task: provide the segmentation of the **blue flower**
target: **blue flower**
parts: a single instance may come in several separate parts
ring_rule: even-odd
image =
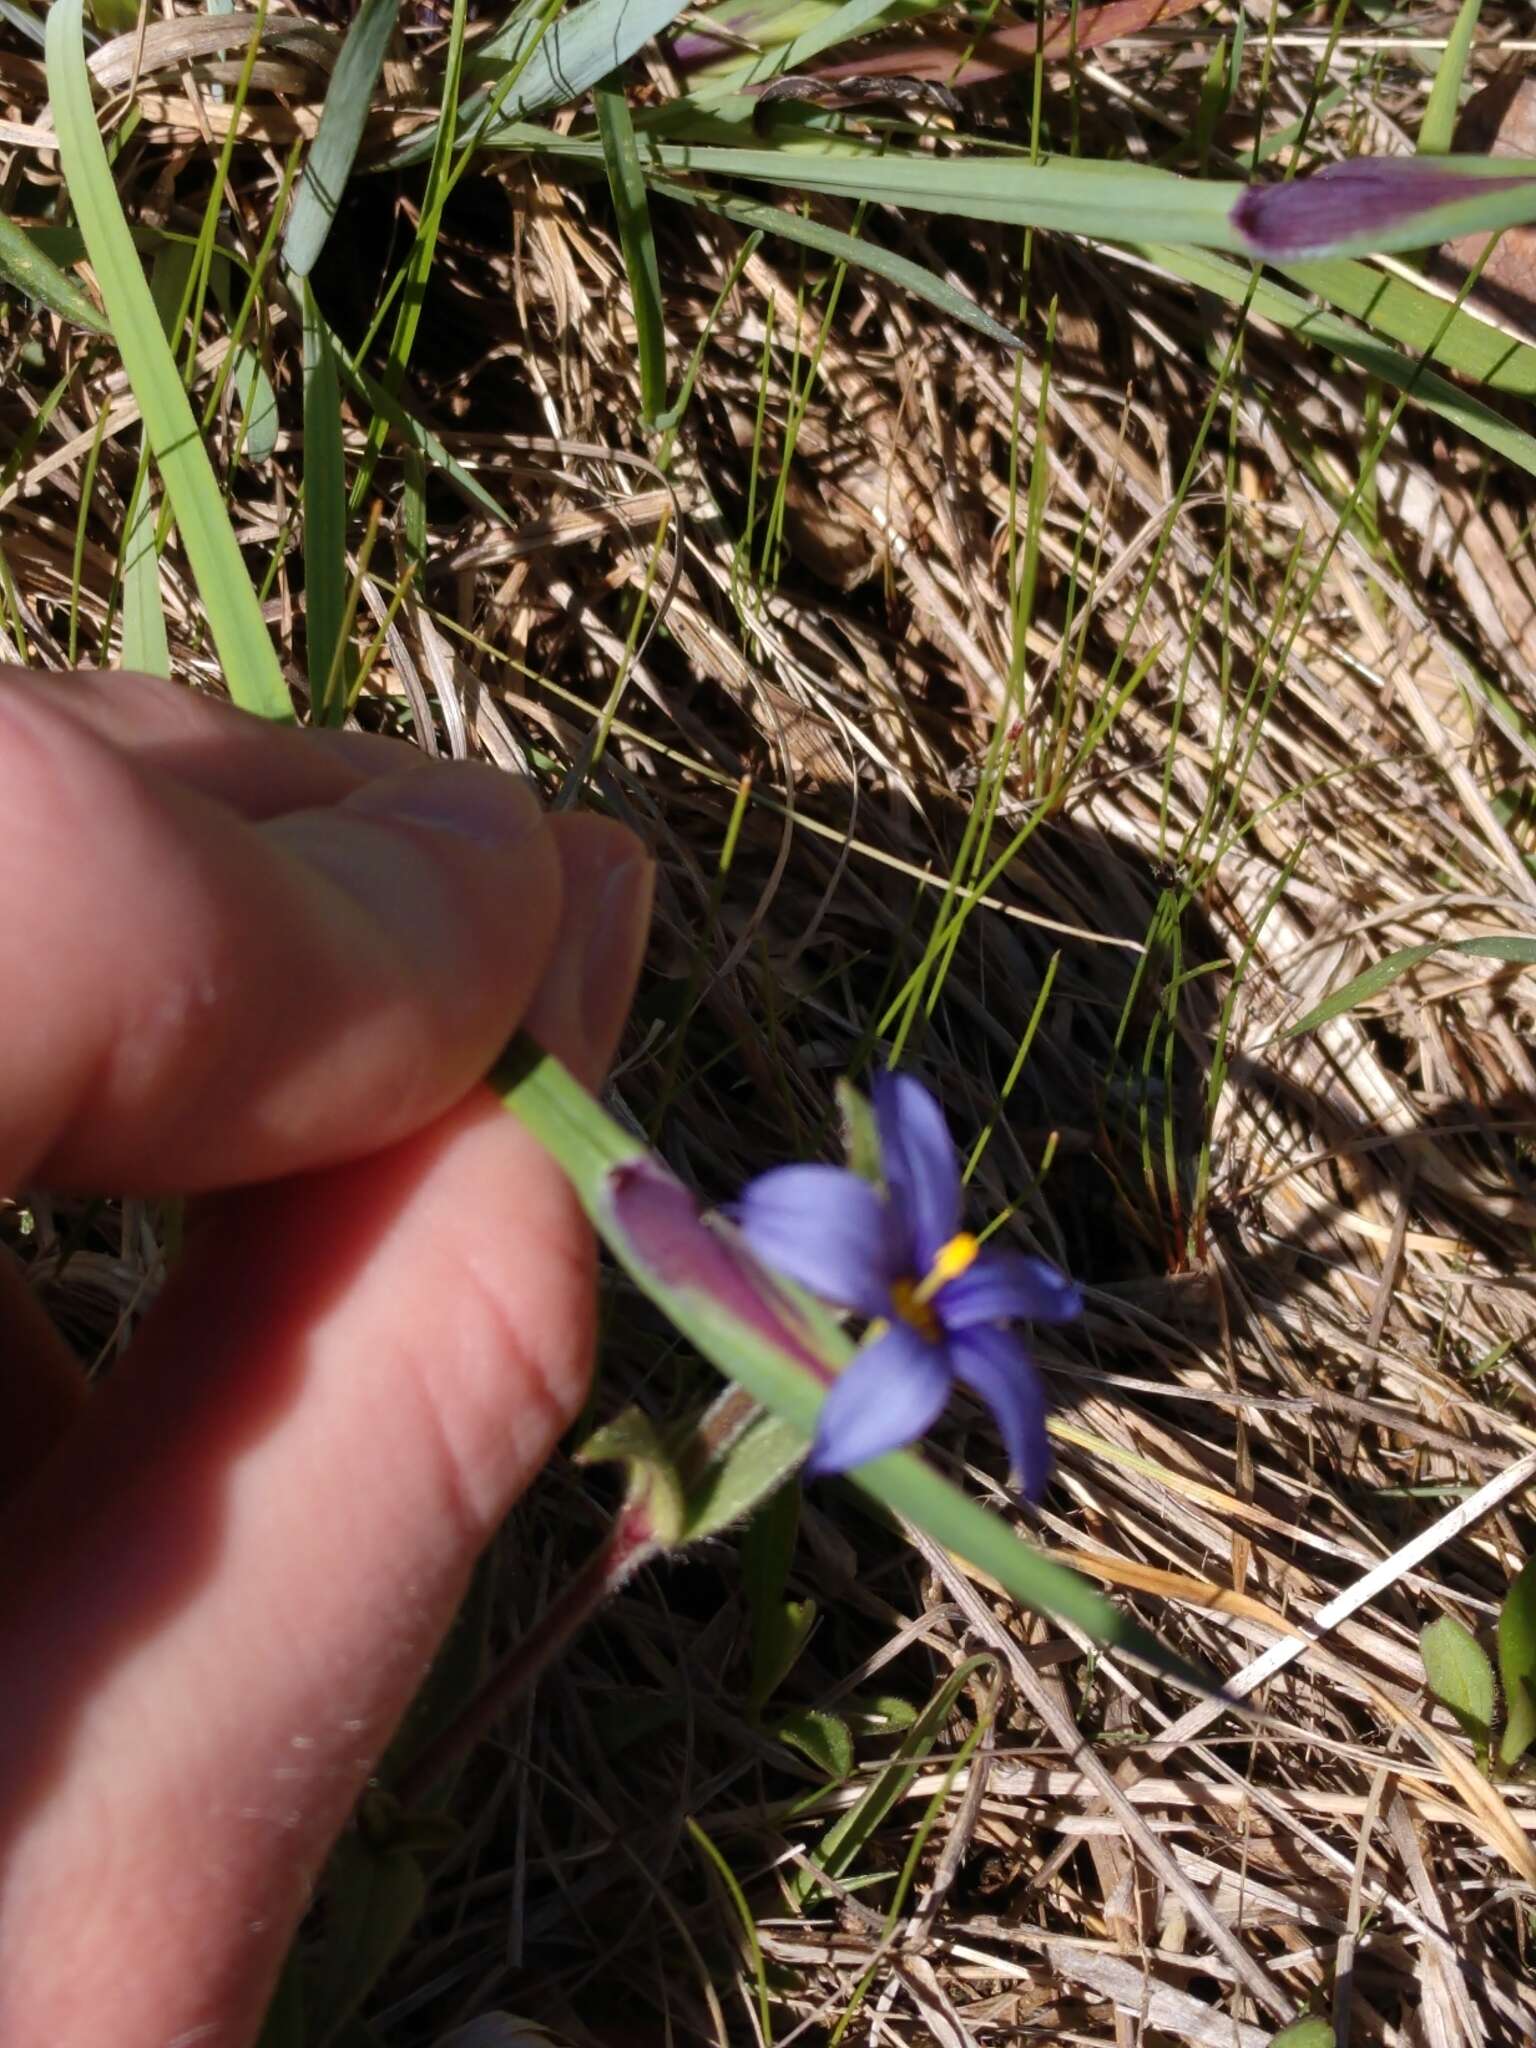
[[[791,1165],[768,1172],[747,1185],[733,1215],[754,1255],[823,1299],[872,1320],[871,1336],[826,1396],[805,1471],[809,1477],[845,1471],[925,1435],[938,1418],[957,1379],[984,1400],[996,1419],[1015,1474],[1032,1500],[1044,1490],[1050,1463],[1043,1390],[1026,1347],[1006,1325],[1017,1318],[1058,1324],[1079,1315],[1082,1303],[1077,1287],[1046,1260],[984,1249],[960,1227],[961,1181],[957,1158],[939,1105],[911,1076],[882,1074],[871,1091],[886,1188],[884,1195],[851,1171],[823,1165]]]

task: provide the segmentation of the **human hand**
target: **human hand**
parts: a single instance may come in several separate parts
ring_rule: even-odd
[[[123,1358],[88,1398],[74,1361],[0,1251],[0,1501],[5,1501],[0,1745],[0,2036],[9,2048],[232,2048],[251,2040],[315,1875],[450,1623],[475,1557],[580,1404],[590,1364],[594,1253],[585,1223],[557,1167],[476,1083],[520,1021],[592,1086],[613,1055],[643,949],[651,870],[630,834],[594,818],[542,819],[528,793],[493,769],[432,764],[394,742],[272,729],[183,689],[124,675],[43,679],[0,671],[0,810],[7,844],[0,907],[0,1194],[26,1185],[197,1194],[178,1267]]]

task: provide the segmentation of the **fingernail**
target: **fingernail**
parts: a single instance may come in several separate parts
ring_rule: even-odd
[[[501,852],[526,839],[542,825],[542,813],[529,787],[516,777],[481,763],[435,762],[402,774],[368,782],[344,800],[345,809],[447,833],[491,852]]]
[[[598,1086],[611,1060],[623,1028],[645,947],[653,883],[652,865],[627,834],[585,818],[567,825],[557,837],[564,881],[564,912],[556,952],[525,1021],[531,1035],[559,1058],[590,1088]]]

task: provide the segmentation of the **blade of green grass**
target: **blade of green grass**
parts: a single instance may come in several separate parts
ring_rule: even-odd
[[[417,228],[405,266],[405,281],[386,360],[383,382],[390,394],[398,394],[412,354],[424,306],[427,282],[434,259],[446,200],[453,183],[453,153],[467,14],[466,0],[454,0],[442,84],[442,113],[426,179]],[[354,514],[361,510],[387,430],[384,421],[377,415],[370,421],[366,442],[354,479],[348,507]]]
[[[234,701],[267,717],[291,720],[293,713],[287,688],[174,359],[162,333],[155,306],[116,194],[93,103],[83,49],[81,0],[55,0],[47,19],[46,69],[63,173],[102,293],[114,338],[134,393],[189,558],[221,665]]]
[[[1496,390],[1527,397],[1536,396],[1536,346],[1509,336],[1462,308],[1452,313],[1448,302],[1407,279],[1383,273],[1362,262],[1342,257],[1276,266],[1295,283],[1409,348],[1432,351],[1435,360]]]
[[[1203,290],[1215,292],[1235,305],[1250,303],[1254,312],[1304,339],[1328,348],[1396,389],[1410,390],[1415,401],[1440,414],[1525,471],[1536,475],[1536,438],[1467,392],[1392,347],[1263,276],[1254,282],[1248,267],[1206,251],[1144,243],[1138,253]],[[1446,327],[1448,306],[1426,293],[1414,294],[1411,287],[1397,301],[1405,309],[1416,299]],[[1380,286],[1397,284],[1360,264],[1344,263],[1306,266],[1308,272],[1358,271]],[[1420,325],[1416,309],[1412,327],[1428,348],[1436,330]],[[1447,335],[1455,334],[1459,314],[1451,317]],[[1536,348],[1528,351],[1536,369]],[[1300,278],[1302,266],[1289,273]]]
[[[666,339],[658,263],[646,189],[627,103],[622,90],[607,86],[598,88],[594,96],[598,126],[636,321],[642,424],[653,428],[667,405]]]
[[[48,308],[73,324],[100,335],[109,333],[109,323],[77,284],[40,249],[31,237],[6,216],[0,213],[0,276],[27,298]]]
[[[1419,128],[1417,147],[1419,153],[1440,155],[1451,152],[1461,91],[1483,0],[1463,0],[1441,58]]]
[[[124,667],[169,679],[172,671],[160,586],[158,525],[148,473],[151,455],[147,433],[141,432],[141,454],[128,514],[123,555],[121,660]],[[183,244],[167,244],[156,253],[150,273],[150,289],[168,345],[174,348],[175,332],[190,268],[191,251]]]
[[[121,663],[125,668],[170,680],[171,662],[159,581],[159,555],[156,543],[156,515],[145,465],[141,464],[129,508],[123,554]]]
[[[704,208],[749,229],[772,233],[832,258],[866,270],[1013,352],[1025,345],[1009,328],[992,318],[963,293],[928,268],[870,242],[778,206],[719,191],[685,185],[653,174],[649,180],[653,189],[667,197]]]
[[[343,664],[334,701],[328,694],[329,679],[337,665],[347,583],[346,550],[346,499],[340,392],[330,331],[319,311],[307,278],[293,285],[302,307],[303,334],[302,345],[304,460],[302,479],[305,580],[306,657],[313,719],[318,725],[341,725],[352,680]]]
[[[498,124],[573,101],[622,66],[684,11],[689,0],[588,0],[551,23],[548,8],[520,15],[475,51],[465,70],[470,81],[490,85],[490,90],[467,99],[458,111],[464,122],[495,104]],[[418,162],[436,147],[440,123],[413,137],[385,160],[392,167]],[[497,105],[496,83],[515,70],[519,75]]]
[[[284,263],[296,277],[308,277],[324,246],[352,168],[384,57],[398,14],[399,0],[363,0],[339,53],[326,93],[321,117],[293,205],[283,242]]]
[[[1383,993],[1412,968],[1439,953],[1447,952],[1526,966],[1536,966],[1536,938],[1513,934],[1455,941],[1431,941],[1400,949],[1380,960],[1332,992],[1282,1034],[1288,1040],[1310,1032]]]

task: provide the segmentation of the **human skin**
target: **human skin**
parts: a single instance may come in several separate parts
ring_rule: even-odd
[[[92,1391],[17,1269],[0,1252],[0,2040],[17,2048],[236,2048],[251,2041],[313,1881],[450,1622],[476,1557],[580,1404],[591,1364],[594,1248],[564,1177],[478,1081],[520,1021],[592,1086],[614,1052],[644,945],[652,872],[633,837],[596,818],[545,819],[513,778],[374,739],[273,729],[186,690],[131,676],[37,677],[0,671],[0,992],[0,1195],[32,1187],[192,1195],[183,1254],[125,1354]]]

